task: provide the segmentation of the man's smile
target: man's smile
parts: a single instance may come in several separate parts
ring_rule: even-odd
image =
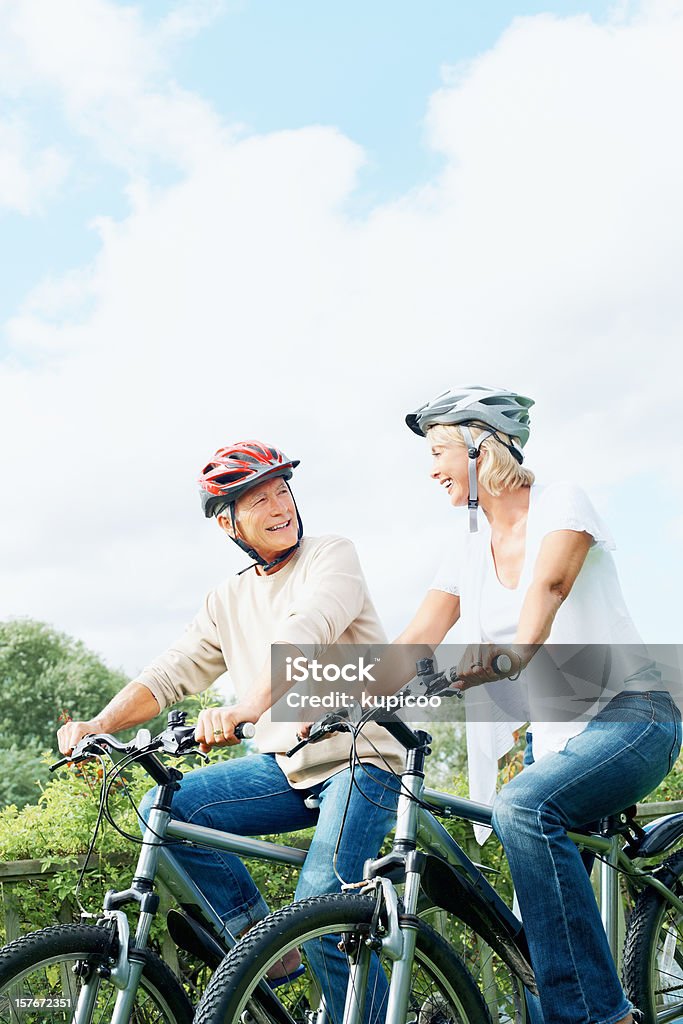
[[[279,530],[284,529],[291,525],[292,520],[290,519],[285,522],[266,528],[269,532],[273,532]]]

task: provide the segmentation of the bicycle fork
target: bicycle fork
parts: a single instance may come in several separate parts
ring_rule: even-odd
[[[402,789],[397,808],[397,822],[392,853],[406,864],[402,912],[399,911],[398,897],[393,883],[386,877],[373,877],[373,861],[366,863],[366,878],[370,879],[366,891],[376,891],[377,903],[371,933],[357,951],[350,967],[350,980],[348,985],[343,1024],[363,1024],[364,1010],[373,953],[381,951],[393,964],[384,1018],[387,1024],[405,1021],[411,990],[411,979],[418,927],[417,912],[421,881],[420,870],[411,870],[415,865],[416,840],[418,827],[418,804],[424,788],[424,762],[430,737],[425,733],[418,733],[424,745],[410,750],[406,770],[402,775]]]

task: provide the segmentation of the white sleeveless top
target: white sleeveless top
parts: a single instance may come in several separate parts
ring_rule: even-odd
[[[471,534],[465,529],[444,560],[431,586],[436,589],[460,596],[462,639],[468,643],[513,643],[523,602],[532,577],[543,538],[549,533],[560,530],[588,532],[594,540],[572,590],[557,612],[547,644],[558,645],[579,645],[631,645],[613,652],[607,688],[615,693],[627,688],[644,689],[637,681],[638,673],[652,663],[626,607],[611,552],[616,547],[613,538],[584,491],[573,483],[559,482],[546,485],[533,484],[530,493],[524,565],[517,588],[505,588],[498,579],[492,554],[490,529],[484,513],[479,513],[479,533]],[[586,707],[582,708],[583,721],[533,721],[534,709],[520,710],[519,721],[510,721],[510,712],[501,712],[492,704],[490,721],[467,721],[470,792],[472,798],[490,804],[495,792],[498,759],[512,747],[512,733],[530,718],[536,761],[550,751],[563,749],[567,741],[586,726]],[[543,649],[536,654],[525,675],[535,666],[539,684],[549,665],[548,656]],[[465,701],[482,700],[482,686],[467,691]]]

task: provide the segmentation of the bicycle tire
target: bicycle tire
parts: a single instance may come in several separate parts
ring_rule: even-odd
[[[644,1016],[644,1024],[662,1024],[683,1018],[683,915],[673,907],[652,887],[640,891],[628,924],[623,956],[623,979],[627,995]],[[662,864],[676,879],[674,890],[680,899],[683,894],[683,851],[679,851]]]
[[[523,983],[514,973],[471,927],[438,907],[430,907],[420,911],[420,917],[426,921],[460,958],[474,980],[487,1006],[491,1019],[499,1024],[527,1024],[530,1018],[526,1001],[527,995]]]
[[[265,1024],[279,1019],[264,1004],[258,987],[268,970],[292,949],[300,947],[306,963],[314,953],[321,956],[323,936],[334,936],[333,943],[342,935],[346,950],[357,941],[359,947],[370,933],[377,900],[371,896],[338,894],[302,900],[267,917],[241,940],[215,972],[198,1007],[195,1024],[226,1024],[249,1019]],[[458,956],[424,921],[418,921],[416,947],[407,1020],[419,1024],[492,1024],[486,1005],[471,976]],[[274,993],[286,1011],[280,1018],[296,1024],[308,1024],[319,1005],[320,987],[310,967],[304,975],[284,985]],[[376,985],[370,995],[375,996],[379,987],[376,1004],[366,1005],[365,1021],[384,1021],[382,1000],[386,1000],[386,987]],[[341,1024],[340,1015],[328,1007],[328,1024]],[[390,964],[381,959],[385,975],[390,969]]]
[[[106,927],[64,924],[20,937],[0,951],[0,1024],[45,1024],[47,1006],[50,1024],[68,1024],[72,1021],[80,987],[99,970],[105,975],[99,978],[95,1001],[89,1020],[93,1024],[106,1024],[118,991],[105,974],[116,960],[118,943],[115,933]],[[150,949],[135,952],[144,962],[131,1020],[132,1024],[191,1024],[193,1013],[192,1006],[180,983],[167,965]],[[36,1006],[20,1007],[16,999],[36,1000]],[[59,1007],[59,1000],[68,1000],[70,1005]],[[48,1001],[39,1006],[40,999]]]

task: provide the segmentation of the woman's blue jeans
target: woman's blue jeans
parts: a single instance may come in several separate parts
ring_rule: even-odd
[[[493,826],[505,849],[517,893],[538,985],[544,1024],[615,1024],[631,1010],[618,978],[590,881],[575,844],[567,836],[567,830],[621,811],[650,793],[670,771],[681,748],[681,715],[667,692],[654,691],[618,694],[563,750],[530,764],[502,789],[494,804]]]
[[[340,883],[334,872],[333,855],[345,808],[350,778],[349,768],[339,772],[311,789],[292,789],[273,754],[258,754],[228,760],[187,773],[173,799],[172,816],[183,821],[246,836],[266,835],[317,826],[296,889],[296,899],[340,891]],[[345,881],[360,881],[365,860],[377,855],[383,840],[395,823],[398,783],[388,772],[369,765],[356,769],[357,788],[352,789],[335,867]],[[232,934],[236,936],[269,913],[268,907],[241,859],[236,855],[206,848],[177,845],[168,847],[168,852],[184,867]],[[140,809],[145,820],[153,802],[155,789],[144,796]],[[311,795],[319,797],[319,810],[307,807],[304,800]],[[382,810],[369,801],[387,808]]]

